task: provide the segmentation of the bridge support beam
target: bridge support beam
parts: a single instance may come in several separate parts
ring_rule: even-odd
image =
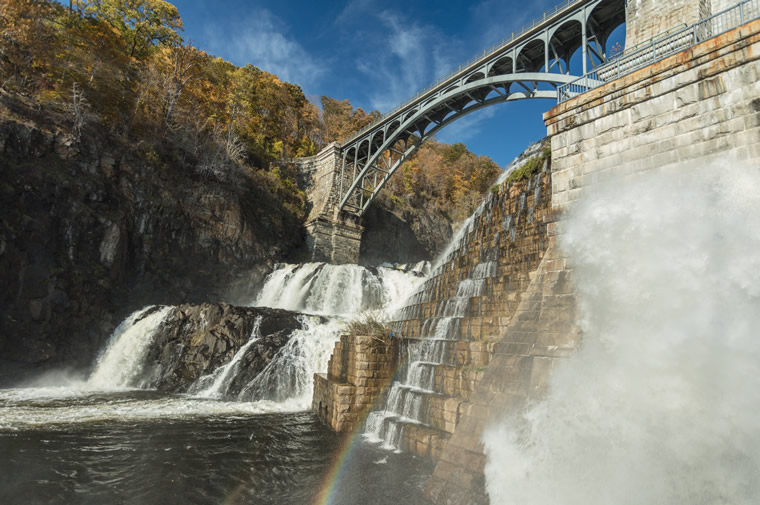
[[[306,193],[310,210],[305,226],[307,235],[306,240],[310,261],[337,264],[358,263],[362,231],[361,218],[355,215],[339,211],[341,180],[341,169],[343,158],[340,144],[332,143],[315,156],[293,160],[299,170],[299,185]]]
[[[306,223],[306,240],[311,262],[324,262],[334,264],[354,264],[358,263],[363,228],[358,217],[347,215],[343,215],[334,220],[326,216],[320,216]]]

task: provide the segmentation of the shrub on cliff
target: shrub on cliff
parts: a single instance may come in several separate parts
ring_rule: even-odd
[[[369,336],[383,339],[387,337],[391,331],[385,324],[385,323],[378,320],[372,315],[366,315],[363,317],[353,321],[348,325],[347,332],[350,336]]]

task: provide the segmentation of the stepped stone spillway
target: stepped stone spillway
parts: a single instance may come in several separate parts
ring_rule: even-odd
[[[498,341],[511,319],[548,245],[547,228],[553,219],[551,209],[551,177],[547,161],[542,171],[526,181],[503,185],[489,197],[469,223],[453,249],[444,257],[431,276],[400,312],[393,328],[402,339],[401,362],[407,363],[406,378],[393,385],[401,391],[391,389],[384,414],[380,413],[384,426],[375,426],[376,434],[388,444],[437,461],[445,444],[455,431],[463,413],[469,408],[469,402],[490,361]]]
[[[760,54],[760,21],[754,21],[557,106],[544,116],[552,143],[552,166],[546,200],[552,199],[546,210],[536,213],[536,200],[530,201],[530,190],[519,196],[509,190],[507,199],[524,200],[545,227],[539,227],[536,250],[529,239],[510,253],[509,247],[522,236],[494,227],[494,211],[506,222],[511,213],[494,206],[492,197],[476,216],[457,245],[400,315],[395,329],[402,337],[401,358],[412,362],[388,394],[385,407],[370,416],[373,432],[391,445],[431,458],[438,463],[426,493],[437,504],[488,504],[483,467],[486,461],[481,436],[490,423],[518,414],[527,403],[544,395],[556,360],[568,357],[580,343],[573,269],[558,243],[561,215],[593,185],[650,170],[682,171],[686,177],[690,167],[738,161],[755,168],[760,157],[760,135],[757,61]]]
[[[548,245],[548,225],[552,222],[550,165],[547,159],[539,171],[523,181],[497,186],[486,201],[464,226],[450,250],[446,252],[429,278],[398,313],[392,326],[397,336],[392,346],[393,356],[367,354],[363,337],[343,337],[334,350],[328,374],[318,374],[315,378],[314,410],[337,432],[355,428],[366,412],[376,404],[380,406],[367,420],[367,435],[384,441],[386,445],[404,450],[436,461],[452,434],[491,358],[498,340],[508,324]],[[400,379],[381,397],[398,364],[402,365],[395,375]],[[536,156],[543,146],[536,146],[530,157]]]

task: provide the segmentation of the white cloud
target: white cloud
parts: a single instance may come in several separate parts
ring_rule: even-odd
[[[335,24],[338,25],[352,21],[358,17],[360,17],[371,9],[373,0],[353,0],[348,2],[342,11],[335,19]]]
[[[480,38],[484,49],[488,46],[495,44],[510,36],[512,32],[517,32],[524,26],[541,17],[543,13],[549,11],[557,4],[559,0],[535,0],[529,3],[504,2],[499,0],[482,0],[471,8],[472,22],[477,25],[481,34]]]
[[[256,9],[246,20],[232,29],[228,26],[223,29],[210,26],[207,30],[212,52],[222,55],[239,65],[251,64],[265,71],[273,73],[283,80],[296,83],[306,88],[313,86],[326,71],[325,66],[296,41],[288,35],[288,26],[267,9]]]
[[[356,62],[357,68],[366,75],[372,84],[372,89],[368,94],[372,107],[384,112],[392,108],[424,88],[437,78],[450,70],[453,65],[447,49],[452,44],[434,28],[413,23],[407,23],[401,15],[391,11],[384,11],[374,16],[380,23],[380,33],[372,43],[376,48],[369,57],[363,56],[358,58]]]

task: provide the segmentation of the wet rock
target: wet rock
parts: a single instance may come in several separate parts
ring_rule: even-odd
[[[418,208],[409,208],[402,211],[390,208],[392,204],[380,197],[369,208],[363,219],[364,230],[360,251],[360,264],[366,266],[387,263],[414,263],[433,260],[450,239],[453,233],[450,220],[442,213]]]
[[[256,322],[260,318],[258,329],[259,340],[248,348],[248,352],[242,357],[239,368],[228,394],[234,396],[261,372],[282,347],[288,342],[294,330],[302,328],[299,314],[283,310],[266,308],[238,307],[224,303],[218,304],[205,303],[198,305],[181,305],[171,311],[164,322],[146,358],[148,383],[152,387],[169,392],[184,392],[201,377],[208,375],[231,361],[236,354],[251,338]]]

